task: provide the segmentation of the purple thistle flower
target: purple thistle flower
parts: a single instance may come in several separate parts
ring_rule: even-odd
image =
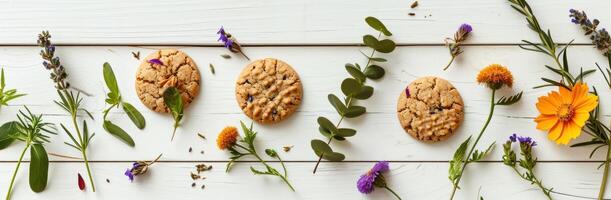
[[[366,173],[362,175],[361,176],[357,182],[357,187],[360,193],[368,194],[371,193],[374,189],[374,183],[376,179],[380,174],[381,173],[389,170],[389,163],[386,161],[379,161]]]
[[[463,23],[459,28],[459,32],[461,32],[467,34],[471,32],[472,30],[472,26],[466,23]]]
[[[164,65],[163,64],[163,62],[161,60],[157,59],[151,59],[146,62],[148,62],[152,64]]]

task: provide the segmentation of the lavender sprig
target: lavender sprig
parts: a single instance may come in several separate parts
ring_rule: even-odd
[[[149,161],[137,161],[132,164],[132,168],[128,168],[124,173],[125,176],[127,176],[131,183],[132,182],[133,182],[135,176],[137,176],[145,174],[148,172],[149,166],[150,166],[159,160],[163,154],[161,154],[154,159],[155,160]]]
[[[454,39],[448,38],[446,38],[446,45],[447,45],[451,55],[451,58],[449,62],[443,70],[447,70],[457,56],[461,54],[463,51],[461,48],[461,44],[467,39],[469,35],[472,30],[472,26],[466,23],[463,23],[459,28],[454,35]]]
[[[225,31],[223,27],[221,27],[217,32],[218,36],[219,34],[219,39],[216,41],[220,41],[223,42],[225,48],[229,49],[230,51],[234,53],[238,53],[242,55],[249,60],[250,60],[248,56],[243,52],[241,46],[235,38],[230,34]]]
[[[65,80],[68,75],[65,70],[65,69],[61,63],[59,58],[54,56],[55,51],[55,47],[50,40],[51,36],[48,31],[42,31],[42,33],[38,35],[38,39],[37,42],[39,46],[43,48],[40,53],[41,57],[45,60],[42,64],[47,70],[51,70],[50,78],[54,81],[56,89],[61,90],[67,89],[70,87],[69,83]]]
[[[585,35],[590,35],[590,38],[597,49],[603,52],[603,55],[607,57],[608,63],[609,68],[604,70],[598,63],[595,63],[602,74],[609,88],[611,88],[611,37],[605,28],[598,30],[597,28],[600,23],[601,22],[597,19],[590,20],[584,11],[579,11],[574,9],[570,9],[569,12],[570,12],[571,22],[580,25],[585,32]]]
[[[537,178],[534,172],[534,168],[537,163],[537,158],[532,155],[532,150],[537,144],[532,138],[528,137],[524,137],[513,134],[508,139],[503,146],[504,150],[504,154],[502,158],[504,164],[510,167],[523,179],[529,182],[538,186],[542,191],[547,198],[551,200],[552,198],[551,196],[552,188],[548,188],[544,187],[541,180]],[[512,143],[519,143],[520,148],[520,152],[521,158],[518,160],[516,152],[512,150]],[[521,172],[519,168],[521,168],[526,172]]]

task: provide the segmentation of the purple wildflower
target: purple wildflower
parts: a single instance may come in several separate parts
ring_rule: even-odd
[[[223,27],[221,27],[217,33],[218,35],[219,33],[219,39],[216,41],[221,41],[223,42],[225,47],[229,49],[231,49],[233,44],[233,42],[229,37],[227,33],[225,31]]]
[[[514,142],[518,142],[522,144],[526,144],[532,147],[536,146],[537,144],[531,137],[527,137],[519,136],[518,135],[514,133],[509,137],[509,141]]]
[[[449,62],[444,69],[444,70],[448,69],[456,57],[462,53],[461,44],[467,39],[469,35],[473,30],[472,26],[466,23],[463,23],[458,29],[455,33],[453,39],[449,38],[446,38],[446,44],[450,50],[451,58]]]
[[[472,26],[466,23],[463,23],[459,28],[459,32],[461,32],[467,34],[471,32],[472,30]]]
[[[133,166],[130,170],[129,168],[125,171],[124,175],[126,175],[130,181],[131,182],[133,182],[134,178],[135,174],[134,176],[133,170],[139,166],[139,165],[136,161],[134,164],[133,162]]]
[[[163,64],[163,62],[161,60],[157,59],[151,59],[146,62],[148,62],[152,64],[164,65]]]
[[[510,141],[512,142],[516,142],[517,140],[517,134],[513,133],[515,134],[512,134],[509,138]]]
[[[389,169],[389,165],[387,161],[380,161],[375,164],[368,172],[362,175],[361,176],[357,182],[357,186],[358,190],[362,193],[367,194],[371,193],[374,189],[374,183],[376,179],[380,174],[382,172],[388,171]]]

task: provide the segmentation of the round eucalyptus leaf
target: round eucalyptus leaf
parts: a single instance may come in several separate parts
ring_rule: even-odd
[[[370,65],[365,68],[364,73],[368,78],[376,80],[384,76],[385,72],[385,70],[381,67],[377,65]]]
[[[345,65],[345,67],[348,73],[352,76],[357,80],[360,82],[364,82],[366,79],[365,74],[359,69],[358,69],[353,65],[349,63]]]
[[[341,85],[341,89],[345,96],[351,96],[357,93],[361,90],[361,83],[356,80],[357,79],[349,78],[344,79],[344,80]]]
[[[337,133],[337,128],[335,126],[331,121],[324,117],[319,117],[317,120],[317,121],[321,128],[325,129],[325,130],[333,135],[336,131]]]
[[[363,86],[359,92],[355,94],[354,95],[353,97],[357,99],[361,99],[362,100],[370,98],[373,94],[374,88],[370,86]]]
[[[330,161],[342,161],[346,158],[345,157],[343,154],[336,152],[329,152],[331,153],[327,153],[323,154],[323,159]]]
[[[391,36],[392,34],[393,33],[389,32],[383,23],[375,17],[370,16],[365,19],[365,20],[368,25],[374,29],[379,31],[383,33],[383,34],[387,36]]]
[[[321,140],[315,139],[311,141],[311,146],[317,156],[321,156],[323,154],[331,153],[333,152],[330,146],[325,142]]]
[[[345,128],[340,128],[336,134],[339,136],[344,137],[350,137],[355,135],[356,134],[356,130],[355,129]]]
[[[389,53],[395,50],[396,45],[393,41],[388,39],[384,39],[384,40],[379,41],[375,47],[373,48],[377,51],[384,53]]]
[[[367,46],[374,49],[379,46],[379,42],[378,39],[371,35],[364,35],[363,38],[363,43]]]
[[[346,106],[342,102],[338,97],[333,94],[329,94],[328,97],[328,99],[331,105],[335,108],[338,113],[338,114],[343,115],[347,110]]]
[[[366,108],[361,106],[353,106],[349,107],[347,112],[346,112],[344,116],[348,118],[354,118],[359,116],[365,113],[366,112]]]

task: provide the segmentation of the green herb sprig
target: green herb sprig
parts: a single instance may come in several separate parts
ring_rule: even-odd
[[[227,164],[226,168],[226,172],[229,172],[234,163],[239,159],[245,156],[252,156],[256,158],[259,162],[265,166],[265,171],[259,170],[251,166],[250,169],[255,175],[265,175],[276,176],[282,179],[289,187],[292,191],[296,191],[295,190],[288,180],[288,176],[286,167],[284,163],[277,152],[273,149],[265,149],[265,153],[270,157],[277,159],[280,163],[283,169],[283,173],[281,173],[276,169],[271,166],[264,160],[260,156],[257,152],[254,143],[257,133],[253,129],[253,124],[251,123],[250,127],[246,127],[244,123],[240,121],[241,128],[244,133],[244,137],[240,139],[237,143],[228,148],[229,152],[233,155],[230,160]]]
[[[32,191],[37,192],[41,192],[46,188],[48,175],[48,164],[49,166],[48,156],[43,144],[49,142],[49,136],[45,135],[45,133],[56,134],[56,130],[51,123],[47,123],[42,120],[42,115],[35,115],[25,106],[26,113],[20,110],[17,115],[18,121],[14,121],[3,124],[0,128],[0,150],[7,147],[16,140],[24,142],[25,145],[20,155],[15,169],[11,179],[6,197],[6,200],[10,200],[14,182],[22,160],[27,150],[30,149],[29,185]]]
[[[589,20],[585,12],[573,9],[570,9],[570,17],[572,17],[571,21],[575,24],[578,24],[585,31],[585,35],[590,37],[593,43],[599,51],[600,50],[607,59],[608,63],[608,68],[603,69],[598,63],[595,63],[597,67],[603,76],[607,85],[611,90],[611,36],[605,28],[599,29],[598,30],[598,26],[601,22],[597,19]]]
[[[504,154],[502,158],[504,164],[512,168],[516,173],[521,178],[540,188],[540,189],[547,198],[547,199],[552,200],[551,193],[553,188],[546,188],[540,179],[535,176],[534,169],[537,163],[537,158],[533,156],[533,149],[536,145],[536,142],[529,137],[523,137],[513,134],[503,145]],[[516,142],[519,144],[521,158],[518,160],[516,152],[512,148],[512,144]],[[521,172],[519,168],[523,169],[524,172]]]
[[[375,57],[375,52],[386,53],[390,53],[395,49],[396,45],[391,39],[380,39],[382,35],[391,36],[392,34],[381,21],[374,17],[369,17],[365,18],[366,23],[375,30],[379,32],[377,37],[368,34],[363,37],[363,44],[373,49],[369,55],[361,52],[367,59],[366,67],[362,68],[358,63],[347,63],[344,68],[353,77],[344,79],[341,85],[341,90],[345,96],[342,100],[334,94],[329,94],[328,99],[330,103],[341,116],[337,124],[333,124],[330,120],[324,117],[319,117],[317,121],[319,125],[319,132],[328,139],[325,141],[318,139],[311,140],[311,146],[314,152],[319,158],[314,168],[313,173],[315,173],[322,159],[333,161],[341,161],[345,159],[345,155],[341,153],[333,151],[329,144],[334,140],[342,141],[356,134],[356,130],[348,128],[340,128],[341,122],[346,118],[355,118],[362,115],[366,112],[366,107],[355,105],[358,100],[364,100],[370,98],[373,94],[374,88],[365,84],[367,79],[377,80],[383,77],[385,73],[384,69],[374,63],[379,62],[386,62],[386,59],[379,57]]]
[[[55,85],[60,101],[54,100],[54,102],[70,114],[72,123],[74,128],[75,135],[67,129],[64,124],[60,124],[62,128],[70,138],[72,143],[63,142],[66,144],[76,149],[81,152],[86,167],[93,192],[95,192],[95,187],[87,157],[87,148],[95,133],[90,135],[88,131],[86,121],[83,119],[83,128],[82,132],[77,121],[78,112],[84,112],[93,120],[91,113],[82,107],[82,103],[83,99],[80,95],[81,91],[77,90],[74,92],[70,90],[70,85],[66,80],[68,75],[60,61],[60,59],[54,55],[55,47],[50,40],[51,36],[48,31],[44,31],[38,35],[38,45],[43,48],[40,53],[40,54],[44,61],[43,65],[46,69],[51,71],[51,78],[55,84]],[[74,135],[78,136],[75,139]]]
[[[8,106],[8,102],[15,99],[27,95],[25,94],[19,94],[16,89],[9,89],[5,91],[6,88],[4,87],[6,86],[5,79],[4,68],[2,68],[0,74],[0,108],[3,106]]]
[[[177,129],[179,126],[182,119],[184,115],[183,110],[183,101],[179,91],[174,87],[169,87],[164,91],[163,96],[164,101],[165,105],[169,108],[170,112],[172,115],[174,120],[173,131],[171,140],[173,140]]]
[[[567,49],[571,44],[570,42],[557,53],[555,52],[559,47],[552,38],[550,30],[544,31],[539,24],[530,6],[526,0],[508,0],[513,8],[520,13],[525,16],[530,28],[539,35],[542,44],[537,44],[523,40],[529,45],[520,47],[526,50],[542,53],[553,59],[556,65],[556,68],[545,66],[550,70],[560,75],[563,81],[557,82],[550,79],[542,78],[547,84],[542,86],[557,86],[564,87],[570,90],[575,83],[579,82],[583,82],[583,78],[587,75],[597,70],[586,70],[580,69],[579,75],[573,75],[570,73],[567,55]],[[606,188],[609,172],[611,156],[611,148],[608,147],[611,142],[611,130],[603,121],[599,120],[600,114],[600,103],[591,113],[582,130],[593,138],[589,141],[583,142],[571,145],[573,147],[596,146],[590,154],[590,159],[595,152],[603,147],[607,147],[606,161],[600,164],[605,166],[603,176],[600,187],[598,197],[599,200],[603,199]],[[596,88],[594,86],[592,94],[598,95]],[[604,74],[601,68],[601,72]]]
[[[145,127],[146,122],[143,116],[134,106],[127,102],[123,101],[119,90],[117,81],[111,66],[107,62],[103,64],[103,73],[104,79],[109,91],[105,100],[106,103],[110,104],[110,107],[109,107],[103,111],[104,115],[103,116],[104,123],[103,124],[104,129],[109,133],[117,137],[130,146],[136,146],[133,140],[127,132],[107,119],[107,115],[113,108],[117,107],[122,107],[125,112],[137,128],[142,129]]]

